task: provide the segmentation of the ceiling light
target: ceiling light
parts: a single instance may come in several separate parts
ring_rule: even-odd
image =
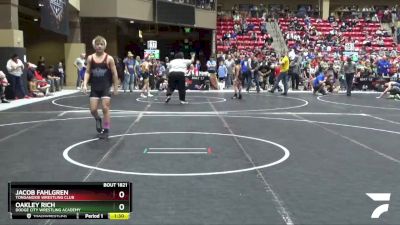
[[[40,20],[38,18],[34,18],[35,23],[36,22]]]

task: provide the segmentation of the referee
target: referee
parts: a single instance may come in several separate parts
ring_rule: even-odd
[[[178,89],[180,102],[182,104],[188,104],[188,102],[184,100],[186,95],[185,82],[185,74],[189,65],[194,62],[195,54],[191,54],[191,60],[184,59],[184,56],[182,52],[179,52],[175,55],[175,59],[171,61],[170,62],[168,66],[169,75],[168,76],[168,88],[166,96],[167,96],[166,100],[164,101],[167,103],[169,102],[173,93],[175,89]]]

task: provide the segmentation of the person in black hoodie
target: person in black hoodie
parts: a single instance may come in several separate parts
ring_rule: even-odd
[[[40,74],[44,75],[46,71],[46,64],[45,57],[41,56],[40,55],[39,60],[37,64],[37,70]]]
[[[47,81],[50,85],[50,92],[60,91],[60,81],[61,80],[59,75],[58,74],[58,70],[56,70],[54,66],[49,66],[47,70],[45,71],[44,76]]]
[[[250,62],[251,71],[251,75],[252,79],[249,79],[247,84],[247,88],[246,91],[249,92],[252,85],[252,81],[253,79],[256,85],[256,90],[258,94],[260,92],[259,79],[259,75],[258,71],[259,67],[259,63],[255,55],[254,54],[251,58],[251,64]]]
[[[270,76],[272,71],[271,67],[271,63],[267,61],[267,59],[265,56],[263,60],[260,64],[259,67],[259,75],[264,79],[262,79],[263,81],[261,85],[261,88],[263,88],[263,90],[267,90],[268,89],[267,87],[269,76]]]

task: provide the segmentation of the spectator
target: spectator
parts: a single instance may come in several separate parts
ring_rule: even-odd
[[[256,41],[257,39],[257,33],[253,31],[251,32],[251,36],[250,36],[253,41]]]
[[[300,76],[300,72],[301,62],[302,60],[300,55],[296,55],[292,58],[290,58],[290,63],[289,76],[291,79],[292,86],[292,90],[299,90]]]
[[[281,94],[286,96],[288,91],[287,82],[287,78],[290,62],[288,55],[286,50],[283,50],[282,53],[282,57],[279,63],[281,65],[280,72],[280,73],[273,87],[270,91],[272,93],[274,93],[274,91],[278,86],[280,81],[282,80],[284,88],[284,92]]]
[[[82,72],[83,67],[84,68],[86,60],[85,61],[86,55],[86,53],[81,53],[80,57],[76,58],[74,65],[77,70],[77,78],[76,85],[77,89],[80,89],[82,85],[83,81],[83,76],[81,76]],[[83,73],[84,75],[84,72]]]
[[[372,21],[372,20],[370,16],[368,12],[364,19],[367,23],[371,23]]]
[[[242,21],[242,32],[240,33],[244,34],[247,34],[248,30],[248,24],[245,20],[243,23]]]
[[[218,78],[220,83],[222,83],[221,87],[225,87],[225,80],[228,73],[228,70],[226,66],[224,61],[222,59],[219,63],[218,72]],[[222,89],[224,88],[220,88],[218,89]]]
[[[45,96],[49,94],[50,85],[40,74],[37,70],[37,66],[33,64],[29,63],[28,64],[28,69],[27,73],[29,84],[29,91],[31,96],[36,97],[41,97]]]
[[[371,19],[372,22],[379,22],[380,21],[377,14],[376,15],[375,13]]]
[[[251,23],[248,23],[247,28],[247,32],[250,31],[254,31],[254,28],[255,26],[253,22],[249,22]]]
[[[258,13],[259,15],[259,10],[257,6],[258,5],[253,5],[251,8],[250,13],[251,11],[251,17],[259,17],[259,16]]]
[[[264,90],[267,90],[268,80],[270,78],[272,70],[271,68],[271,64],[268,60],[266,56],[264,56],[262,61],[260,62],[258,71],[260,79],[261,80],[262,80],[261,88]]]
[[[5,89],[9,84],[6,78],[6,76],[0,69],[0,95],[1,103],[10,103],[5,97],[4,91]]]
[[[159,78],[158,74],[159,68],[159,60],[157,60],[153,58],[151,64],[151,79],[149,81],[151,90],[154,90],[156,87],[156,83],[157,83]]]
[[[241,60],[241,66],[240,64],[241,69],[242,81],[241,83],[244,88],[245,81],[244,83],[245,79],[247,84],[249,84],[250,81],[251,83],[251,66],[247,54],[243,60]]]
[[[140,57],[141,56],[136,56],[135,71],[136,77],[136,81],[137,87],[134,88],[136,89],[140,89],[142,88],[142,84],[140,84],[144,82],[139,82],[141,77],[142,77],[142,66],[141,68],[142,61]],[[169,58],[168,61],[166,64],[169,65]]]
[[[293,49],[291,49],[288,55],[288,56],[290,60],[294,60],[294,59],[296,55],[295,50]]]
[[[261,28],[261,32],[263,35],[267,34],[267,24],[264,20],[261,24],[260,30]]]
[[[259,65],[260,65],[257,58],[255,54],[254,53],[251,59],[250,66],[251,64],[251,74],[252,80],[255,82],[256,86],[256,90],[258,94],[260,92],[259,75]],[[251,80],[248,84],[247,91],[248,93],[252,85],[252,81]]]
[[[207,62],[207,70],[210,75],[211,87],[216,90],[218,89],[218,84],[214,81],[216,81],[216,79],[217,63],[213,54]]]
[[[149,80],[151,69],[151,63],[149,57],[147,56],[144,60],[141,65],[141,81],[143,81],[143,87],[140,95],[142,98],[149,97],[153,97],[153,96],[150,92]],[[147,96],[144,94],[147,93]]]
[[[60,89],[62,90],[65,84],[65,80],[66,82],[65,77],[66,79],[65,75],[65,71],[64,66],[62,61],[60,61],[57,66],[58,73],[57,73],[60,78]]]
[[[352,57],[348,57],[347,60],[347,61],[344,65],[344,69],[346,84],[347,96],[351,96],[352,87],[353,85],[353,81],[356,70],[356,64],[352,61]]]
[[[117,75],[118,79],[120,82],[120,84],[123,84],[124,78],[124,68],[125,66],[122,59],[117,56],[113,56],[113,57],[117,71]]]
[[[378,75],[383,76],[388,76],[389,74],[390,68],[391,66],[389,61],[388,61],[386,56],[384,56],[378,61],[377,65],[377,69]]]
[[[326,91],[325,89],[327,78],[325,75],[326,74],[322,71],[321,71],[318,76],[314,79],[313,84],[313,94],[315,95],[317,93],[321,93],[322,95],[326,95]]]
[[[40,72],[38,73],[44,74],[46,70],[46,61],[44,56],[40,56],[39,59],[38,63],[37,64],[37,70]]]
[[[201,71],[201,65],[200,60],[196,60],[195,67],[197,71]]]
[[[127,56],[124,60],[123,62],[124,64],[124,75],[123,90],[125,93],[128,86],[131,93],[132,92],[133,92],[134,87],[135,73],[135,66],[136,62],[135,61],[134,56],[131,51],[128,51]]]
[[[165,90],[167,86],[164,85],[167,84],[166,79],[166,76],[167,78],[165,63],[160,61],[158,61],[157,74],[156,85],[156,89],[160,91]]]
[[[10,86],[12,93],[12,95],[10,95],[16,99],[18,99],[22,97],[27,98],[29,98],[25,91],[24,85],[22,80],[21,77],[23,75],[24,65],[17,54],[14,54],[8,61],[6,66],[9,74],[10,74],[9,78]]]
[[[36,88],[44,94],[45,96],[50,95],[52,95],[48,92],[50,92],[50,84],[36,69],[34,73],[35,77],[34,80],[36,83]],[[33,65],[33,68],[36,68],[36,65]]]
[[[335,18],[333,15],[333,13],[331,13],[331,14],[328,18],[328,22],[332,24],[336,19]]]
[[[34,91],[35,92],[36,90],[36,85],[35,74],[37,67],[36,65],[29,63],[27,63],[27,72],[28,90],[29,96],[34,97],[35,97]]]
[[[193,64],[190,64],[189,67],[185,73],[185,76],[189,76],[191,77],[195,76],[195,68]]]
[[[55,69],[54,66],[49,66],[47,70],[45,71],[44,76],[49,84],[50,84],[50,92],[55,92],[60,90],[60,77],[58,74],[58,70]]]
[[[227,68],[227,74],[226,78],[225,87],[228,88],[232,85],[232,81],[235,63],[234,58],[233,60],[232,55],[229,54],[227,60],[226,58],[225,64]]]

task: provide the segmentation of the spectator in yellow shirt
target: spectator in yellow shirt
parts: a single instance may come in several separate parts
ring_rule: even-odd
[[[275,90],[278,86],[280,81],[282,80],[284,88],[284,92],[281,94],[286,96],[288,91],[288,87],[287,82],[289,68],[290,62],[286,49],[282,51],[282,56],[283,56],[280,61],[281,69],[281,71],[275,82],[273,88],[268,92],[274,93]]]

